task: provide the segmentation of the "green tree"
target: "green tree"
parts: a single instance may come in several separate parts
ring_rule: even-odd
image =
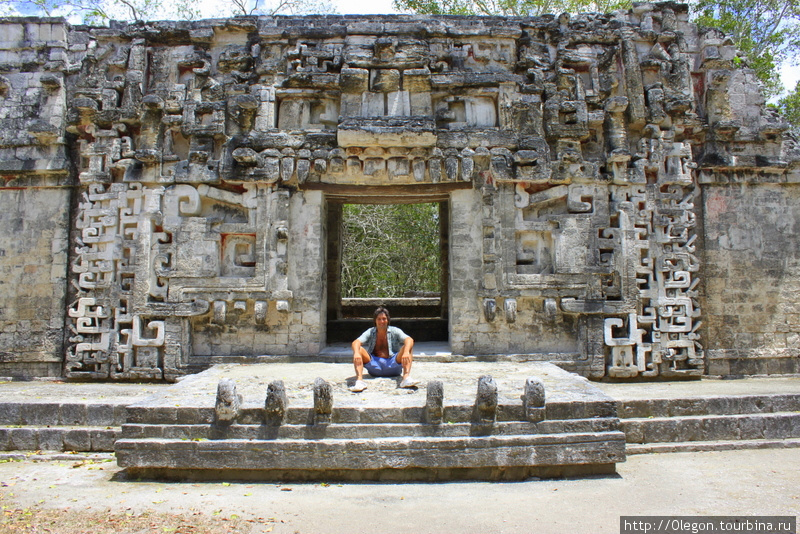
[[[794,0],[700,0],[694,4],[695,21],[700,25],[717,28],[730,35],[741,52],[743,60],[738,65],[751,67],[765,86],[765,94],[769,99],[779,95],[785,90],[780,78],[779,68],[785,61],[795,61],[800,51],[800,3]],[[778,101],[777,107],[796,131],[800,128],[800,83],[790,91]]]
[[[281,14],[288,15],[317,14],[332,14],[337,12],[335,5],[329,1],[325,0],[275,0],[271,2],[265,2],[261,0],[230,0],[229,10],[232,16],[243,15],[264,15],[269,16]]]
[[[403,297],[409,292],[440,292],[441,260],[439,246],[439,204],[401,204],[396,205],[344,205],[342,219],[342,297],[350,298],[380,297],[384,298]]]
[[[800,127],[800,83],[799,81],[793,90],[779,100],[777,106],[786,120],[791,124],[796,132]]]
[[[800,50],[800,4],[795,0],[699,0],[693,6],[695,21],[702,26],[718,28],[731,37],[741,52],[744,60],[743,64],[753,69],[766,88],[766,96],[771,97],[778,95],[783,90],[778,69],[783,62],[796,56]]]

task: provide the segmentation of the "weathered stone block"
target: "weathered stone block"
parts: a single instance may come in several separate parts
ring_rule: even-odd
[[[109,428],[111,429],[91,429],[89,432],[90,435],[91,451],[96,452],[113,452],[115,441],[121,437],[119,429]]]
[[[64,451],[92,451],[91,444],[90,430],[85,428],[81,429],[70,429],[65,432],[63,440]]]
[[[36,430],[38,445],[38,449],[45,451],[60,451],[64,450],[64,437],[67,429],[59,428],[40,428]]]
[[[59,413],[58,424],[64,426],[69,426],[86,425],[88,420],[87,404],[70,403],[68,404],[61,404],[59,407]]]
[[[39,448],[36,429],[32,428],[10,428],[8,431],[8,450],[36,450]]]

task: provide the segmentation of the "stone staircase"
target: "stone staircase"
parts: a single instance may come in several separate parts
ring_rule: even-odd
[[[91,403],[83,401],[64,402],[0,402],[0,450],[11,451],[68,451],[91,452],[113,452],[116,440],[120,437],[122,424],[127,420],[127,411],[124,403]]]
[[[393,476],[420,479],[475,478],[494,479],[588,474],[608,471],[627,454],[800,446],[800,392],[793,393],[794,386],[781,386],[778,393],[743,393],[720,382],[697,382],[697,393],[711,388],[716,394],[697,396],[693,384],[668,398],[612,398],[594,393],[595,385],[572,375],[563,382],[560,369],[546,383],[545,405],[527,413],[523,400],[526,374],[539,372],[524,362],[443,364],[425,362],[445,383],[439,423],[424,386],[416,393],[396,389],[392,381],[371,381],[368,392],[359,396],[346,392],[345,381],[350,366],[338,364],[266,364],[267,373],[278,378],[291,377],[286,387],[295,388],[279,424],[265,424],[265,396],[269,382],[250,373],[251,366],[233,366],[244,373],[237,380],[246,397],[233,421],[223,425],[216,419],[215,396],[219,373],[213,383],[192,376],[174,385],[129,385],[112,395],[110,385],[59,384],[25,385],[24,391],[15,391],[16,383],[2,384],[5,401],[0,400],[0,451],[117,452],[120,465],[144,472],[167,471],[175,476],[185,476],[192,466],[204,466],[190,475],[210,474],[229,458],[241,478],[266,474],[272,477],[316,477],[321,469],[338,478],[389,479]],[[490,425],[476,414],[476,378],[464,370],[484,366],[478,371],[496,370],[499,398]],[[318,415],[313,401],[313,375],[330,376],[329,368],[344,369],[329,414]],[[518,373],[513,381],[500,378]],[[156,458],[170,458],[161,465]]]
[[[621,419],[621,428],[626,434],[627,454],[740,449],[747,448],[800,447],[800,393],[792,394],[729,395],[680,398],[632,400],[618,401],[618,412]]]
[[[312,480],[317,479],[380,480],[518,479],[533,476],[567,476],[614,473],[614,463],[624,460],[624,444],[616,418],[590,411],[577,418],[570,414],[567,418],[534,423],[502,419],[485,425],[472,421],[471,410],[446,410],[443,424],[427,424],[422,410],[383,410],[375,408],[363,410],[340,409],[329,423],[310,423],[308,410],[288,410],[286,424],[265,427],[261,410],[245,410],[239,413],[235,425],[214,425],[214,413],[207,410],[173,412],[175,419],[169,413],[145,412],[142,422],[124,424],[122,437],[117,443],[118,465],[130,468],[133,475],[173,478],[211,478]],[[547,417],[559,417],[550,412]]]
[[[117,461],[134,476],[183,479],[354,480],[430,480],[475,479],[499,480],[615,473],[615,464],[625,460],[624,435],[619,430],[615,402],[586,380],[549,364],[472,363],[467,365],[430,363],[425,367],[436,378],[418,391],[399,390],[394,379],[372,379],[368,391],[356,395],[346,389],[349,367],[320,364],[282,368],[275,365],[218,366],[180,383],[164,395],[129,407],[129,417],[116,444]],[[293,381],[270,380],[284,370],[290,373]],[[497,381],[482,373],[487,369],[496,371]],[[332,381],[312,377],[328,376]]]

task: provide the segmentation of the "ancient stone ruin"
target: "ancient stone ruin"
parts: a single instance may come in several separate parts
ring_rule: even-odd
[[[595,379],[799,372],[800,206],[800,157],[784,120],[766,108],[753,72],[733,67],[737,51],[722,34],[689,23],[686,5],[641,3],[628,12],[516,18],[368,16],[249,17],[191,22],[113,23],[108,27],[71,26],[60,19],[0,19],[0,272],[0,375],[101,379],[173,379],[222,361],[262,361],[267,357],[313,361],[354,319],[341,297],[339,231],[343,203],[439,203],[442,219],[442,293],[436,298],[394,305],[420,308],[441,327],[429,339],[448,343],[452,355],[492,358],[502,355],[551,363]]]

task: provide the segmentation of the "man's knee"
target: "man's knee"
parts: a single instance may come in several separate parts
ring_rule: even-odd
[[[368,363],[371,359],[369,355],[363,349],[354,353],[353,362],[356,364],[362,364]]]

